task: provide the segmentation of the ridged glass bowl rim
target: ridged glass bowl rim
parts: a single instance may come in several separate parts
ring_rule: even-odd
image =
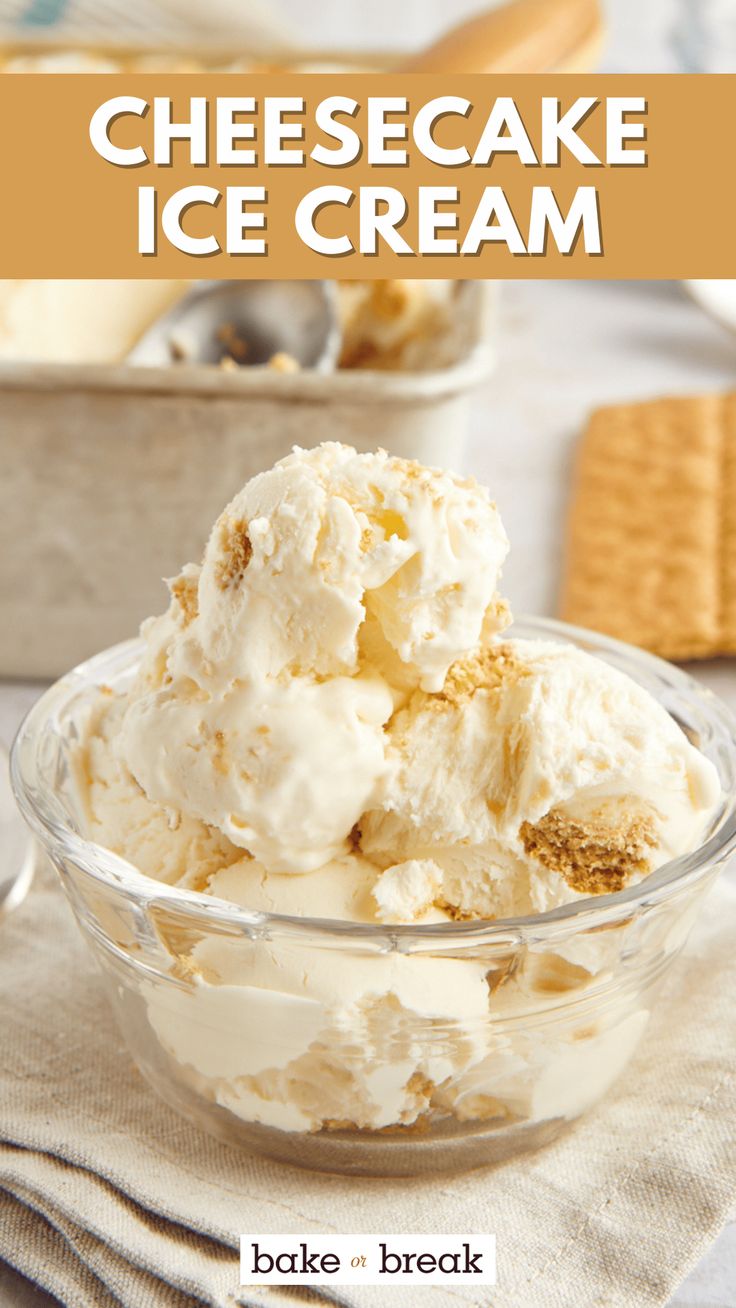
[[[227,901],[156,881],[115,853],[81,836],[57,791],[44,778],[40,752],[54,723],[58,735],[65,712],[83,695],[134,670],[144,645],[137,639],[118,644],[85,661],[55,683],[34,703],[18,730],[11,754],[11,779],[19,807],[29,825],[56,863],[69,860],[99,883],[127,897],[144,910],[172,910],[211,929],[254,936],[328,937],[334,945],[355,943],[404,952],[482,945],[512,947],[618,923],[662,902],[701,879],[713,866],[723,863],[736,845],[736,719],[722,700],[679,668],[638,648],[588,630],[548,618],[519,617],[507,636],[570,643],[603,657],[652,692],[677,719],[677,707],[695,717],[701,744],[718,769],[724,795],[706,840],[695,850],[664,864],[641,883],[612,894],[582,899],[540,914],[511,918],[419,925],[387,925],[289,915],[242,908]]]

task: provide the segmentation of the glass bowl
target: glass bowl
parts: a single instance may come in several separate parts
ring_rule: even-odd
[[[682,671],[622,643],[548,620],[517,621],[511,635],[574,643],[628,673],[656,697],[717,767],[723,790],[722,803],[700,848],[663,866],[637,886],[530,917],[417,926],[370,925],[248,911],[230,903],[152,880],[119,856],[83,838],[84,819],[74,780],[73,752],[85,713],[102,683],[119,691],[131,682],[142,650],[139,641],[119,645],[86,662],[50,688],[29,712],[13,748],[13,780],[20,808],[57,868],[74,912],[107,981],[107,990],[132,1056],[166,1102],[223,1140],[297,1165],[347,1174],[411,1175],[494,1163],[550,1140],[601,1097],[625,1068],[647,1024],[659,983],[683,944],[705,894],[736,843],[736,724],[726,706]]]
[[[34,843],[30,833],[19,815],[10,784],[8,755],[0,744],[0,921],[23,901],[30,887],[34,872]]]

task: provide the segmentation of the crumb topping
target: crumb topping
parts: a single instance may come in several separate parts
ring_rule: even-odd
[[[294,357],[283,351],[279,351],[272,355],[268,362],[269,369],[275,372],[283,374],[294,374],[301,371],[300,364]]]
[[[216,566],[216,582],[222,590],[234,589],[240,584],[252,556],[252,547],[245,520],[241,519],[225,519],[220,528],[220,541],[221,557]]]
[[[562,876],[573,890],[582,894],[598,894],[611,893],[622,889],[634,874],[645,874],[650,870],[649,853],[656,843],[656,835],[651,815],[639,810],[615,824],[603,809],[583,821],[552,810],[534,825],[524,822],[519,830],[526,853]]]
[[[233,359],[236,363],[243,364],[247,359],[250,347],[247,341],[241,334],[235,323],[229,322],[221,324],[216,334],[217,340],[225,347],[226,357]]]
[[[509,643],[498,643],[453,663],[448,671],[443,687],[436,697],[439,701],[456,705],[470,698],[479,689],[496,690],[520,679],[529,672],[527,666]]]
[[[185,625],[189,625],[198,615],[198,580],[194,577],[182,575],[173,580],[170,585],[170,591],[173,597],[178,603]]]
[[[461,909],[458,905],[452,904],[443,899],[438,899],[433,902],[432,907],[444,913],[453,921],[460,922],[476,920],[478,915],[471,912],[467,912]]]
[[[359,368],[374,367],[390,369],[400,367],[405,349],[411,342],[426,340],[440,316],[438,309],[431,304],[418,305],[412,314],[412,300],[417,294],[400,280],[379,280],[373,283],[367,298],[357,311],[354,321],[347,331],[339,362],[340,368]],[[388,325],[395,338],[388,343],[375,338],[376,330]]]

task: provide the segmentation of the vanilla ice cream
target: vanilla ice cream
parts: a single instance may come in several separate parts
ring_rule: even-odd
[[[17,280],[0,280],[0,360],[77,364],[122,362],[148,326],[167,311],[186,291],[188,283],[174,280]]]
[[[345,368],[412,369],[443,365],[441,350],[446,342],[453,317],[453,299],[458,289],[456,283],[438,280],[379,280],[373,282],[347,281],[340,283],[338,304],[342,331],[340,366]],[[435,351],[429,348],[431,341],[435,343]]]
[[[284,1131],[417,1129],[428,1121],[541,1121],[582,1111],[620,1071],[646,1023],[646,1008],[611,997],[613,975],[625,941],[621,931],[559,932],[555,945],[514,951],[513,938],[492,948],[447,948],[444,936],[418,952],[385,947],[393,924],[445,929],[451,923],[532,915],[634,884],[669,859],[700,844],[721,799],[716,771],[659,703],[623,673],[572,645],[507,638],[509,613],[498,587],[508,544],[496,507],[477,483],[402,460],[333,444],[295,453],[249,483],[217,519],[200,566],[188,565],[170,584],[170,609],[143,626],[145,650],[135,682],[125,696],[103,691],[86,720],[76,760],[89,837],[120,854],[146,875],[252,912],[369,925],[375,937],[347,951],[319,933],[190,936],[162,912],[156,926],[178,984],[166,989],[141,976],[147,1018],[166,1056],[192,1090],[238,1117]]]
[[[377,892],[385,921],[406,920],[406,895],[420,898],[421,868],[434,898],[460,917],[512,916],[544,911],[577,895],[617,891],[698,842],[720,791],[712,765],[691,744],[663,707],[621,672],[574,647],[524,641],[491,642],[481,654],[454,664],[439,694],[414,693],[386,727],[388,769],[379,806],[361,818],[362,850],[388,871]]]
[[[393,714],[396,695],[407,685],[438,691],[451,664],[506,622],[496,585],[508,545],[495,506],[476,484],[385,456],[358,455],[346,447],[327,444],[312,452],[298,451],[246,485],[215,524],[200,572],[188,570],[173,583],[171,611],[147,627],[149,651],[121,729],[121,749],[130,771],[152,801],[202,819],[277,872],[306,872],[347,850],[351,830],[374,801],[387,767],[385,726]]]

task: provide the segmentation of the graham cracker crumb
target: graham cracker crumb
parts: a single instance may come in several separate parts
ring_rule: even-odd
[[[401,369],[407,347],[416,342],[428,341],[443,326],[444,316],[439,307],[430,302],[420,306],[418,312],[411,313],[411,300],[418,293],[399,280],[386,280],[373,283],[372,290],[365,302],[359,307],[352,321],[348,324],[339,361],[339,368],[375,368],[385,370]],[[376,323],[395,323],[395,338],[389,343],[384,343],[374,338]]]
[[[503,631],[510,626],[513,620],[510,604],[504,597],[498,596],[489,607],[484,618],[484,630],[490,630],[494,633]]]
[[[478,689],[497,690],[518,680],[528,673],[528,667],[509,643],[504,642],[489,646],[452,664],[448,672],[442,690],[435,696],[438,700],[457,705],[469,699]]]
[[[275,372],[283,374],[294,374],[301,371],[300,365],[294,357],[285,352],[281,351],[271,356],[268,362],[269,369]]]
[[[239,585],[252,556],[252,547],[247,530],[247,523],[242,519],[233,520],[227,519],[222,523],[220,530],[220,546],[222,557],[218,562],[215,571],[217,583],[222,590],[233,589]]]
[[[457,906],[449,903],[443,899],[438,899],[433,902],[432,907],[446,914],[451,920],[459,922],[476,920],[476,915],[472,913],[464,911]]]
[[[428,1077],[417,1071],[407,1081],[405,1089],[410,1093],[420,1095],[429,1100],[434,1090],[434,1084]]]
[[[657,841],[652,817],[640,810],[624,821],[612,822],[609,814],[602,809],[583,822],[553,809],[534,825],[524,822],[519,830],[526,853],[563,877],[575,892],[590,895],[611,893],[622,889],[634,874],[646,874],[650,869],[648,853]]]
[[[198,580],[194,577],[182,575],[174,579],[170,584],[170,592],[172,596],[178,603],[185,625],[189,625],[198,615]]]
[[[237,327],[234,323],[225,323],[220,326],[216,334],[218,341],[224,346],[227,353],[226,357],[230,357],[238,363],[245,363],[249,353],[249,344],[240,334]]]
[[[416,460],[409,459],[399,456],[392,456],[392,460],[394,465],[408,481],[422,481],[426,483],[432,482],[436,477],[436,473],[434,469],[425,467]]]

